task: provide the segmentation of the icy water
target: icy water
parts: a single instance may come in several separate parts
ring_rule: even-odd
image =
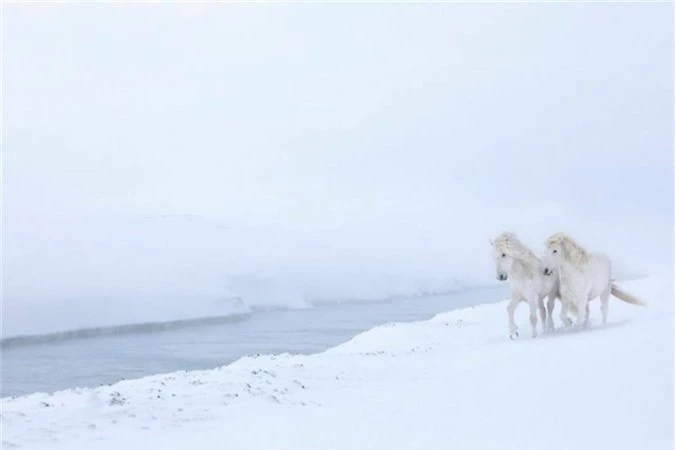
[[[247,354],[288,353],[305,354],[319,352],[345,341],[374,326],[388,322],[402,322],[428,319],[441,312],[477,304],[496,302],[506,297],[505,288],[463,290],[449,295],[365,303],[350,303],[321,306],[304,310],[284,310],[257,312],[241,320],[176,329],[141,333],[130,333],[10,347],[2,350],[2,396],[15,396],[38,392],[49,392],[76,387],[94,387],[122,380],[181,370],[209,369],[225,365]]]

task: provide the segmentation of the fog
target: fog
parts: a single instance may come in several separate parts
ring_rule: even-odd
[[[560,230],[570,232],[589,248],[610,253],[621,277],[672,270],[673,166],[672,13],[669,4],[380,4],[281,4],[3,5],[3,334],[32,333],[68,328],[226,313],[234,308],[303,307],[326,301],[370,300],[447,291],[461,287],[495,283],[488,238],[509,228],[539,251],[546,236]]]

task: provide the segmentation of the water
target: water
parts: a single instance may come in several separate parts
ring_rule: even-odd
[[[382,323],[411,321],[427,319],[440,312],[503,299],[507,292],[502,288],[463,291],[443,296],[364,303],[333,304],[304,310],[280,310],[255,313],[243,320],[153,332],[120,334],[56,342],[14,346],[2,350],[2,396],[15,396],[38,392],[51,392],[72,387],[92,387],[138,377],[181,370],[209,369],[225,365],[247,354],[288,353],[305,354],[319,352],[349,339],[357,334]]]

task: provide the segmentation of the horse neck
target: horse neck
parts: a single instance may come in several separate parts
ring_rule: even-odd
[[[565,258],[561,263],[557,269],[559,271],[560,275],[564,277],[571,274],[575,274],[580,272],[581,268],[577,266],[577,265],[570,261]]]
[[[532,278],[534,274],[530,273],[531,267],[529,270],[525,261],[518,259],[514,259],[511,269],[512,274],[509,276],[514,276],[523,279],[527,279]]]

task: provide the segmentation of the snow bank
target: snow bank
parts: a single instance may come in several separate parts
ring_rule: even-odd
[[[7,233],[13,237],[5,251],[5,283],[3,295],[3,340],[31,336],[43,341],[48,333],[54,339],[77,335],[109,333],[205,319],[249,314],[259,309],[282,308],[307,308],[317,304],[352,301],[368,301],[446,293],[470,285],[459,281],[450,271],[428,270],[428,263],[418,267],[402,266],[396,261],[374,268],[384,253],[355,242],[359,238],[342,236],[340,241],[327,246],[330,236],[317,237],[312,233],[233,227],[201,217],[168,215],[145,217],[112,216],[36,221],[29,227],[14,228],[10,219]],[[358,255],[358,246],[367,254]]]
[[[612,299],[608,326],[599,325],[599,303],[592,304],[590,329],[580,333],[563,330],[535,339],[508,340],[504,304],[487,305],[441,314],[429,321],[377,327],[323,353],[309,356],[285,355],[250,356],[217,370],[163,374],[94,389],[81,389],[2,400],[3,448],[62,449],[218,448],[281,449],[408,449],[412,448],[531,449],[671,449],[673,445],[673,331],[672,278],[649,278],[622,284],[650,304],[643,309]],[[520,308],[517,320],[526,329],[526,310]]]
[[[535,205],[519,209],[479,204],[456,207],[457,216],[450,217],[445,210],[421,212],[415,218],[370,221],[338,229],[260,228],[230,225],[226,221],[191,215],[158,215],[142,216],[102,215],[27,220],[9,216],[3,224],[7,238],[3,251],[3,338],[89,330],[106,332],[129,329],[128,325],[152,327],[164,324],[246,314],[267,308],[306,308],[318,303],[381,300],[445,293],[459,289],[496,284],[487,238],[507,229],[516,230],[533,249],[540,249],[545,237],[561,228],[570,232],[589,248],[606,251],[613,259],[618,279],[671,270],[672,230],[668,224],[649,223],[650,234],[644,235],[645,223],[596,222],[580,217],[560,205]]]

